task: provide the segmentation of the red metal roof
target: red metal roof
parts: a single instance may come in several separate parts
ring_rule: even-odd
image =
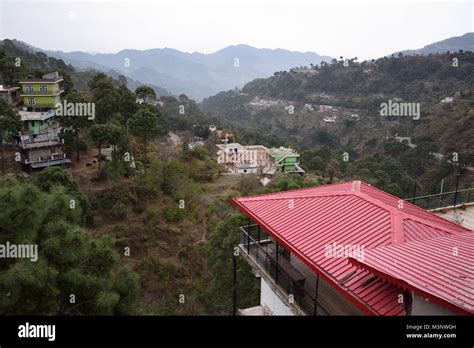
[[[474,233],[467,232],[441,236],[433,238],[413,241],[402,244],[394,244],[379,248],[367,250],[362,261],[350,258],[350,262],[374,273],[403,288],[412,290],[420,295],[442,304],[461,314],[474,314]]]
[[[405,315],[405,308],[403,304],[398,303],[398,295],[403,292],[399,287],[383,278],[377,277],[369,270],[348,262],[348,256],[354,256],[350,250],[359,252],[358,259],[363,260],[367,252],[374,249],[392,245],[471,231],[360,181],[353,181],[344,183],[253,196],[236,198],[230,202],[260,225],[274,238],[338,290],[347,298],[367,314],[390,315]],[[347,250],[344,255],[328,255],[329,250]]]

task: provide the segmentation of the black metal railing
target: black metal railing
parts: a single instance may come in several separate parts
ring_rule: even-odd
[[[470,203],[474,202],[474,188],[460,190],[430,195],[421,196],[407,199],[404,200],[416,205],[425,209],[430,210]]]
[[[318,285],[316,285],[314,294],[310,294],[300,280],[294,278],[289,273],[281,264],[281,258],[285,257],[281,253],[284,249],[273,242],[265,231],[257,225],[240,226],[240,244],[245,253],[253,259],[267,274],[271,276],[274,282],[288,294],[288,301],[296,303],[307,315],[329,315],[329,313],[321,304],[317,299],[317,295]]]

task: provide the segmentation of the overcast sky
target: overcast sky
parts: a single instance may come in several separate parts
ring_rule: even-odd
[[[169,47],[188,52],[196,51],[210,53],[230,45],[242,43],[261,48],[281,48],[298,51],[312,51],[319,54],[367,59],[375,58],[401,50],[419,48],[427,44],[473,31],[474,1],[359,1],[279,1],[275,0],[211,1],[189,0],[151,1],[44,1],[0,0],[0,38],[18,39],[40,48],[52,50],[99,52],[117,52],[125,48],[140,49]]]

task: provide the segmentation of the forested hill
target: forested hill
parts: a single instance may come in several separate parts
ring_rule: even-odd
[[[460,36],[456,36],[424,46],[423,48],[411,50],[406,50],[402,51],[403,54],[408,55],[420,54],[425,55],[429,54],[442,53],[449,51],[457,51],[461,50],[468,51],[474,51],[474,32],[470,32]]]
[[[77,90],[83,90],[88,91],[89,87],[87,83],[98,71],[92,68],[86,69],[78,69],[70,64],[65,63],[62,59],[50,56],[27,44],[17,40],[13,40],[5,39],[0,42],[0,84],[11,85],[16,82],[20,77],[24,77],[28,74],[32,74],[39,78],[44,71],[57,71],[65,78],[64,83],[66,90],[73,87]],[[122,79],[132,91],[144,83],[142,83],[124,76],[114,70],[109,70],[104,73],[117,80]],[[166,89],[158,87],[154,85],[149,85],[154,89],[156,96],[167,96],[171,94]]]
[[[353,106],[375,105],[377,108],[381,99],[398,97],[413,100],[438,102],[441,97],[459,92],[470,93],[467,89],[471,88],[474,80],[474,55],[471,51],[466,53],[444,54],[425,56],[410,56],[386,57],[376,60],[359,62],[355,59],[334,61],[332,63],[314,67],[308,73],[299,73],[295,71],[284,72],[276,72],[273,77],[266,79],[257,79],[247,84],[243,89],[244,93],[308,102],[321,102],[317,94],[323,92],[333,94],[338,97],[338,104]],[[458,58],[458,66],[453,66],[454,58]]]
[[[271,78],[257,79],[245,85],[240,91],[234,90],[220,93],[203,101],[201,108],[207,113],[224,118],[242,126],[257,129],[266,134],[274,134],[290,143],[300,146],[302,150],[315,151],[325,146],[334,151],[345,151],[351,155],[351,160],[362,161],[367,158],[376,158],[376,162],[393,158],[411,178],[423,181],[435,191],[441,174],[434,174],[439,161],[433,160],[431,153],[446,155],[453,152],[461,153],[466,163],[472,166],[474,155],[474,140],[472,136],[474,121],[474,52],[461,52],[422,56],[408,56],[400,55],[369,61],[358,62],[356,58],[334,60],[329,64],[276,72]],[[411,117],[384,117],[380,116],[381,104],[391,102],[420,104],[420,117],[416,120]],[[401,137],[409,137],[415,147],[401,144],[392,138],[397,134]],[[309,169],[323,167],[320,165],[309,165]],[[398,152],[391,152],[396,146],[401,146]],[[293,113],[289,112],[290,106],[294,107]],[[308,156],[306,161],[312,161],[312,156]],[[442,102],[445,97],[454,98]]]

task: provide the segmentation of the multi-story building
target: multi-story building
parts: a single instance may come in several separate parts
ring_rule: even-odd
[[[268,156],[268,149],[261,145],[256,145],[244,146],[238,143],[230,143],[226,144],[217,144],[218,149],[217,156],[218,163],[223,165],[231,172],[237,174],[261,174],[274,173],[274,168]]]
[[[233,199],[231,203],[249,218],[247,226],[241,227],[240,253],[253,269],[253,274],[261,279],[261,305],[239,311],[244,315],[389,315],[474,315],[474,286],[473,280],[474,252],[474,231],[450,221],[360,181],[352,181],[343,183]]]
[[[70,160],[66,158],[66,154],[63,150],[63,140],[60,136],[60,127],[55,116],[55,109],[60,103],[60,96],[63,91],[60,84],[64,79],[56,72],[44,75],[41,79],[26,78],[19,81],[21,88],[21,96],[23,99],[23,108],[19,112],[23,126],[21,131],[15,138],[16,144],[23,149],[23,164],[33,169],[43,168],[49,166],[70,163]]]

